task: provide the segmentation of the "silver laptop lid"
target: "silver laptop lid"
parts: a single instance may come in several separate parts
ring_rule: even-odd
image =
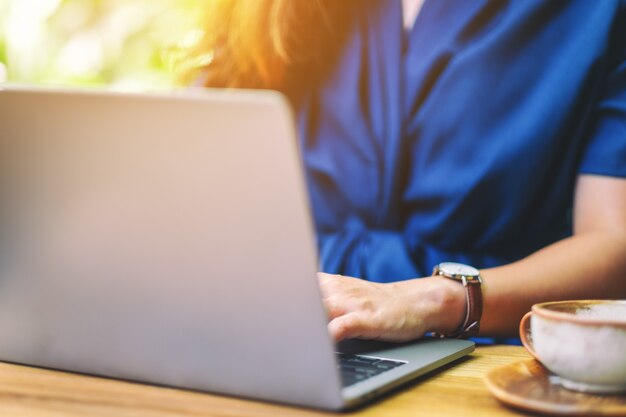
[[[0,351],[1,360],[326,408],[341,408],[340,386],[315,273],[317,269],[314,238],[292,120],[287,103],[277,93],[209,92],[180,95],[134,95],[54,91],[0,90]]]

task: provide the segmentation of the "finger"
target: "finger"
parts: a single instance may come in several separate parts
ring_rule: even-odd
[[[346,339],[366,337],[366,328],[365,324],[359,315],[355,313],[350,313],[335,318],[329,322],[328,329],[331,336],[336,342]]]

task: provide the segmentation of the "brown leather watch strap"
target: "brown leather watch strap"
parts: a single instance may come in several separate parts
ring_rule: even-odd
[[[448,334],[433,333],[433,335],[438,337],[459,338],[478,337],[480,326],[480,322],[483,308],[482,285],[482,279],[480,275],[472,276],[448,276],[436,266],[434,270],[433,274],[457,281],[463,285],[466,291],[466,307],[465,318],[459,329],[455,332]]]
[[[464,280],[463,283],[466,289],[466,316],[464,322],[459,330],[457,337],[463,338],[470,337],[476,337],[479,333],[480,321],[482,314],[482,303],[483,305],[482,297],[481,282],[477,280]]]

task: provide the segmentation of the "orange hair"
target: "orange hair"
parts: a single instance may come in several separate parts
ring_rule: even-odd
[[[190,52],[188,61],[197,65],[187,65],[186,74],[187,80],[201,78],[204,86],[219,87],[263,88],[285,90],[295,85],[312,83],[332,65],[334,53],[342,42],[342,37],[348,24],[350,8],[359,0],[205,0],[206,7],[205,34],[199,43]]]

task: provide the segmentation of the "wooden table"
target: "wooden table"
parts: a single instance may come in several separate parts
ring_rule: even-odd
[[[275,405],[208,394],[139,384],[8,364],[0,363],[0,416],[30,417],[51,416],[98,416],[135,417],[152,416],[156,417],[175,416],[273,416],[398,416],[479,416],[483,417],[521,415],[526,414],[504,407],[491,396],[482,380],[484,373],[493,368],[530,357],[523,348],[512,346],[478,347],[472,355],[457,363],[409,385],[368,406],[351,413],[335,414]]]

